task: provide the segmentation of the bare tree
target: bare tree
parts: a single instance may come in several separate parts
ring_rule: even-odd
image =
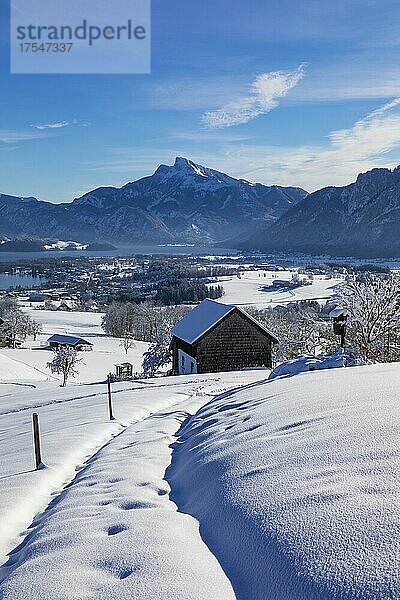
[[[131,348],[135,348],[136,346],[134,342],[133,335],[128,331],[126,331],[120,342],[120,346],[124,348],[125,354],[128,354],[128,352]]]
[[[139,304],[125,303],[120,303],[114,302],[108,308],[106,313],[103,318],[102,325],[105,332],[110,335],[121,338],[125,338],[127,330],[132,335],[133,339],[141,341],[152,341],[159,332],[163,330],[163,323],[165,319],[169,319],[170,315],[175,315],[175,322],[184,316],[190,309],[185,306],[173,306],[163,307],[157,306],[149,302],[143,302]]]
[[[350,313],[348,332],[348,337],[351,344],[359,349],[360,353],[365,359],[379,362],[386,361],[398,360],[400,356],[399,339],[398,339],[400,316],[400,277],[392,273],[384,276],[368,274],[347,280],[345,285],[341,289],[338,301],[341,307],[347,309]]]
[[[78,358],[77,350],[69,346],[61,347],[56,350],[52,361],[48,362],[47,366],[51,371],[53,373],[59,374],[63,376],[63,381],[61,387],[65,387],[70,376],[74,377],[79,374],[79,370],[77,368],[78,363],[82,362],[82,359]]]
[[[37,337],[42,331],[42,326],[39,322],[32,320],[31,319],[30,328],[30,333],[33,337],[33,340],[36,341]]]

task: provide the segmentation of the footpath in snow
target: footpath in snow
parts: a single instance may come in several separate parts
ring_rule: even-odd
[[[78,386],[63,391],[57,402],[46,402],[42,397],[21,399],[18,413],[5,404],[1,418],[4,433],[1,450],[3,475],[0,479],[0,501],[5,510],[6,527],[2,529],[2,550],[9,555],[0,571],[1,580],[0,593],[1,598],[104,598],[230,599],[235,597],[230,583],[215,558],[200,538],[196,519],[178,512],[168,495],[170,489],[163,476],[171,460],[173,436],[186,418],[217,394],[263,377],[265,373],[258,371],[244,374],[197,376],[163,379],[116,386],[114,406],[118,421],[110,423],[105,420],[106,397],[95,385],[91,394],[81,397],[72,393],[92,386]],[[30,425],[31,406],[40,405],[44,460],[49,468],[38,472],[32,471],[32,453]]]
[[[28,388],[17,412],[12,411],[12,396],[4,394],[2,407],[0,501],[7,509],[3,552],[7,547],[8,557],[1,570],[0,598],[126,600],[398,600],[400,596],[400,531],[398,521],[400,509],[400,426],[399,417],[400,363],[314,371],[267,381],[265,371],[168,378],[122,385],[116,394],[115,411],[119,421],[111,424],[105,420],[105,393],[97,386],[75,386],[47,403],[42,393]],[[33,473],[30,440],[30,406],[40,405],[46,470]],[[52,474],[64,477],[60,484]],[[83,389],[92,393],[77,396]]]

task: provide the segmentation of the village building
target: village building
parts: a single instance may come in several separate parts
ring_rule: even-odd
[[[272,367],[272,345],[279,342],[274,335],[239,307],[232,305],[226,305],[207,299],[202,302],[172,328],[172,335],[171,348],[173,360],[172,374],[186,374],[231,371],[254,367]]]
[[[62,300],[56,309],[58,311],[69,312],[73,310],[73,305],[72,301],[64,300]]]
[[[79,351],[87,351],[92,350],[94,344],[80,337],[61,334],[53,334],[47,341],[49,346],[54,349],[58,349],[62,347],[71,347]]]
[[[40,303],[45,302],[51,300],[51,296],[50,294],[42,293],[31,293],[29,296],[29,302],[32,303]]]

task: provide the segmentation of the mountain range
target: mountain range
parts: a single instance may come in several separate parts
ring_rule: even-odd
[[[173,244],[224,245],[228,247],[319,254],[366,256],[400,256],[400,167],[393,169],[377,168],[359,175],[354,183],[341,187],[330,186],[309,194],[300,187],[269,186],[231,177],[223,173],[197,164],[188,159],[177,157],[173,166],[161,165],[152,175],[127,184],[121,188],[100,187],[68,203],[60,204],[0,194],[0,239],[75,240],[82,244],[114,244],[118,246]]]
[[[64,240],[72,239],[81,242],[108,242],[120,245],[132,245],[170,243],[191,243],[205,245],[233,238],[243,238],[255,229],[274,222],[290,208],[302,200],[308,193],[300,188],[291,187],[269,186],[234,178],[214,170],[200,166],[185,158],[177,157],[173,166],[160,165],[154,174],[119,188],[102,186],[69,203],[61,204],[40,201],[34,198],[19,198],[0,194],[0,235],[9,237],[34,236],[40,238]]]
[[[359,174],[355,182],[343,187],[327,187],[310,194],[295,206],[289,209],[273,226],[263,227],[244,242],[244,246],[272,251],[294,251],[315,254],[324,253],[338,256],[383,257],[400,256],[400,166],[392,170],[384,168],[376,168],[363,174]]]

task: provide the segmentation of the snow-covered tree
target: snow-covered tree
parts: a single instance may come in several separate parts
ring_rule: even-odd
[[[392,273],[384,276],[368,273],[354,278],[348,278],[339,293],[338,304],[350,312],[350,316],[348,324],[348,338],[351,344],[358,349],[365,359],[379,362],[399,360],[400,356],[399,332],[400,314],[400,277]]]
[[[20,309],[15,299],[13,298],[5,298],[0,301],[0,318],[4,321],[0,328],[0,335],[12,348],[16,347],[18,341],[24,341],[28,336],[33,334],[40,325],[34,321]]]
[[[163,368],[171,362],[171,354],[169,348],[171,337],[169,330],[165,330],[159,332],[150,345],[149,349],[144,353],[143,360],[143,375],[146,377],[153,377],[159,369]]]
[[[159,320],[157,326],[157,330],[153,338],[148,351],[144,354],[143,367],[143,375],[146,377],[151,377],[155,375],[158,370],[168,365],[171,361],[171,354],[169,348],[171,340],[171,330],[174,325],[190,311],[187,307],[181,306],[172,307],[158,308]]]
[[[70,376],[74,377],[80,373],[77,366],[83,360],[79,358],[76,350],[69,346],[65,347],[61,347],[56,350],[52,361],[48,362],[47,366],[51,371],[53,373],[63,375],[63,381],[61,387],[65,387]]]
[[[273,354],[274,362],[279,362],[296,358],[302,354],[309,354],[330,353],[338,347],[332,331],[332,326],[318,303],[305,301],[286,308],[259,310],[251,307],[245,308],[248,313],[273,333],[279,339],[279,345],[273,347]]]

